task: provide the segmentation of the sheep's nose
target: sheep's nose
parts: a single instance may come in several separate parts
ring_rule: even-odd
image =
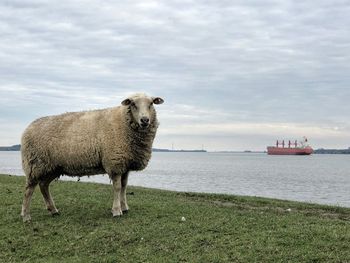
[[[147,117],[142,117],[141,119],[141,123],[144,124],[148,124],[149,122],[149,118]]]

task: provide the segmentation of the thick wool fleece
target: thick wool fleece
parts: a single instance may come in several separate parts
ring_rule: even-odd
[[[121,175],[133,170],[141,170],[145,168],[150,160],[152,145],[158,125],[156,111],[152,109],[152,121],[148,130],[141,130],[138,124],[134,123],[131,113],[130,106],[120,106],[101,110],[68,113],[60,115],[45,117],[38,119],[28,126],[22,137],[22,164],[29,184],[40,181],[46,177],[57,177],[61,175],[80,176],[107,173],[112,178],[116,175]]]

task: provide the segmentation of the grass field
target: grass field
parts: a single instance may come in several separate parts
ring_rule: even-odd
[[[0,174],[0,234],[0,262],[350,262],[350,209],[260,198],[224,195],[181,193],[134,187],[128,189],[128,199],[131,211],[120,219],[112,218],[110,211],[112,202],[112,187],[108,185],[60,181],[52,183],[51,191],[61,215],[57,217],[51,217],[45,209],[39,189],[35,191],[31,208],[32,222],[23,224],[20,213],[25,178]]]

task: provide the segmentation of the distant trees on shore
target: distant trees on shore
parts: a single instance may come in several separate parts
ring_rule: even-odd
[[[322,148],[314,150],[314,154],[350,154],[350,147],[347,149],[324,149]],[[153,148],[152,151],[157,152],[206,152],[206,150],[177,150],[163,149],[159,149]],[[21,145],[14,145],[12,146],[0,146],[0,151],[20,151]]]
[[[14,145],[12,146],[3,146],[1,147],[0,145],[0,151],[20,151],[20,147],[22,146],[18,145]]]
[[[152,151],[157,152],[206,152],[206,150],[175,150],[163,149],[159,149],[153,148]],[[20,151],[21,145],[14,145],[12,146],[0,146],[0,151]]]
[[[350,148],[346,149],[325,149],[321,148],[321,149],[314,150],[314,154],[350,154]]]

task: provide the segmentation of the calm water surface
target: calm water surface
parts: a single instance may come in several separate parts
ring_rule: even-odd
[[[322,155],[300,156],[269,156],[265,154],[241,153],[160,153],[156,152],[145,171],[131,173],[129,177],[129,184],[139,186],[181,191],[217,193],[223,193],[266,197],[344,206],[350,207],[350,155]],[[23,175],[19,152],[0,152],[0,173],[7,174]],[[99,175],[88,177],[82,177],[80,181],[86,181],[104,183],[110,183],[108,176]],[[72,178],[62,177],[65,181]]]

